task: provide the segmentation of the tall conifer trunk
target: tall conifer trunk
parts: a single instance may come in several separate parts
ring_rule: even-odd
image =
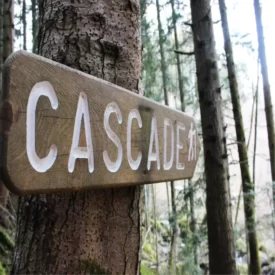
[[[159,0],[156,0],[157,15],[158,25],[159,43],[161,60],[161,65],[162,79],[163,89],[164,95],[165,105],[169,105],[168,97],[167,84],[167,68],[164,50],[164,43],[163,30],[161,21],[160,16],[160,9]]]
[[[171,240],[171,244],[169,256],[169,270],[170,274],[175,274],[176,272],[176,253],[177,231],[177,214],[175,198],[175,188],[174,183],[172,180],[170,184],[171,188],[171,194],[172,216],[172,229],[171,233],[172,235]],[[160,9],[159,0],[156,0],[157,16],[158,22],[159,44],[160,48],[161,64],[162,80],[164,95],[165,105],[169,105],[168,97],[167,84],[167,68],[164,50],[164,41],[162,25],[160,17]],[[168,214],[169,212],[169,194],[167,193],[168,194],[167,199],[168,197]],[[167,189],[168,191],[168,187],[167,185]]]
[[[261,66],[261,70],[263,83],[264,98],[265,106],[265,110],[267,126],[267,130],[269,146],[270,160],[272,180],[273,202],[273,229],[275,223],[274,219],[275,211],[275,138],[274,121],[274,117],[272,101],[268,72],[266,56],[265,48],[264,35],[262,20],[261,6],[260,5],[259,0],[254,0],[254,7],[258,39],[258,45],[259,57]]]
[[[27,10],[26,4],[26,0],[23,0],[22,7],[22,15],[23,31],[23,49],[26,50],[27,48],[27,28],[26,13],[27,13],[26,8]]]
[[[1,26],[2,37],[1,38],[2,48],[1,61],[2,65],[10,54],[12,53],[13,49],[14,30],[13,17],[13,11],[14,5],[13,0],[3,0],[2,2],[1,0],[3,14]],[[8,199],[9,193],[3,182],[0,182],[0,205],[5,206],[6,206]],[[2,89],[2,72],[1,74],[1,91]],[[1,65],[1,69],[2,71],[2,67]]]
[[[209,260],[210,274],[236,274],[236,269],[234,245],[234,240],[231,211],[231,203],[229,190],[228,173],[228,165],[225,142],[226,143],[225,131],[222,108],[221,90],[216,59],[215,41],[214,36],[210,0],[191,0],[192,25],[197,73],[199,98],[200,104],[204,151],[206,182],[206,199],[209,253]]]
[[[181,111],[185,111],[184,89],[183,83],[183,79],[181,67],[180,56],[179,54],[176,54],[176,60],[178,76],[179,86],[180,97],[181,105]],[[177,27],[177,17],[175,8],[175,4],[174,0],[170,0],[172,11],[172,21],[173,27],[175,48],[178,50],[179,48],[179,43]]]
[[[251,179],[247,149],[245,138],[244,128],[241,107],[239,96],[239,92],[232,47],[227,17],[225,1],[223,0],[219,0],[219,4],[221,17],[224,40],[224,47],[226,55],[227,66],[233,110],[238,147],[241,174],[245,216],[246,232],[249,246],[250,256],[250,270],[251,274],[261,274],[260,260],[259,255],[255,217],[255,198],[253,184],[254,184]]]
[[[140,250],[140,187],[133,187],[87,191],[83,192],[21,197],[18,210],[18,224],[16,236],[16,247],[13,262],[12,274],[139,274]],[[111,82],[137,93],[139,92],[141,73],[140,9],[138,0],[123,0],[119,1],[99,0],[81,1],[59,0],[41,0],[39,10],[40,18],[38,44],[38,52],[45,57]]]
[[[38,26],[37,9],[37,1],[39,0],[31,0],[32,19],[32,39],[33,43],[32,50],[35,54],[37,51],[37,32]]]

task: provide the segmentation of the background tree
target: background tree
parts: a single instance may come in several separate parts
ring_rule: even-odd
[[[228,179],[228,168],[227,157],[225,147],[226,140],[221,101],[221,88],[219,80],[219,75],[217,67],[217,61],[211,11],[210,0],[191,0],[192,27],[195,53],[198,83],[198,87],[201,115],[201,119],[203,138],[205,164],[206,184],[206,200],[208,235],[210,274],[236,274],[236,269],[233,232],[230,202],[230,197]]]
[[[275,222],[274,218],[275,212],[275,140],[274,121],[274,117],[272,101],[268,72],[265,47],[264,32],[262,22],[262,13],[260,4],[259,0],[254,0],[254,7],[256,23],[257,29],[258,41],[259,61],[260,59],[262,77],[265,107],[266,120],[267,124],[267,130],[269,146],[270,159],[271,171],[272,182],[273,198],[273,228]]]
[[[140,257],[140,194],[141,190],[139,186],[115,189],[95,190],[84,192],[20,197],[17,225],[16,245],[12,273],[17,274],[27,273],[76,274],[98,273],[119,274],[138,274]],[[47,0],[41,0],[39,12],[40,16],[38,46],[38,52],[45,57],[106,80],[138,93],[140,92],[141,64],[140,16],[139,1],[121,1],[111,6],[109,1],[99,0],[89,1],[83,7],[83,3],[60,0],[51,1]]]
[[[14,5],[13,0],[3,0],[5,1],[1,1],[1,3],[3,10],[3,15],[2,19],[3,19],[1,28],[2,38],[3,40],[2,45],[3,45],[2,49],[2,53],[1,58],[2,56],[1,66],[2,68],[2,65],[6,60],[8,56],[12,53],[13,49],[14,28],[13,19],[13,7]],[[5,207],[7,203],[8,199],[8,191],[1,181],[0,184],[0,204]]]
[[[230,88],[235,126],[238,146],[238,150],[242,182],[243,195],[245,214],[245,221],[250,254],[250,270],[251,274],[261,274],[260,260],[259,255],[256,227],[255,216],[255,205],[254,186],[255,182],[252,182],[249,167],[249,162],[245,137],[242,113],[239,95],[238,83],[234,60],[231,40],[227,17],[226,6],[224,0],[219,0],[219,4],[221,17],[224,40],[224,46],[226,57],[226,61],[228,73],[228,77]]]

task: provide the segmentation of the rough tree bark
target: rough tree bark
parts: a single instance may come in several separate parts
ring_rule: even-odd
[[[5,61],[10,54],[12,53],[13,49],[14,28],[13,18],[13,12],[14,4],[13,0],[4,0],[4,7],[3,26],[3,59],[4,63]]]
[[[232,222],[228,175],[228,164],[226,152],[226,144],[225,129],[223,119],[221,92],[218,69],[216,59],[216,54],[210,0],[191,0],[192,27],[197,73],[199,98],[200,104],[204,151],[206,182],[206,201],[208,230],[209,260],[210,274],[236,274],[236,270],[233,229]]]
[[[227,66],[230,89],[235,125],[236,134],[238,146],[238,150],[241,174],[244,205],[246,231],[250,254],[250,264],[249,269],[252,274],[261,274],[261,270],[257,237],[255,215],[255,199],[253,183],[251,177],[249,167],[249,163],[246,143],[245,138],[244,128],[241,108],[237,78],[234,61],[233,52],[228,23],[225,1],[223,0],[219,0],[219,5],[221,17],[224,40],[224,47],[226,55]]]
[[[273,228],[275,223],[274,219],[275,211],[275,139],[274,120],[274,116],[272,103],[270,86],[268,72],[266,57],[263,26],[262,23],[261,7],[259,1],[260,0],[254,0],[254,7],[258,39],[258,45],[259,57],[261,66],[261,70],[263,83],[264,98],[265,106],[265,110],[267,126],[267,130],[269,146],[270,157],[271,171],[272,179],[273,201]]]
[[[3,63],[3,47],[4,43],[3,36],[3,16],[4,0],[0,0],[0,89],[2,92],[2,81]],[[2,183],[0,183],[0,197],[1,195],[1,187]],[[1,203],[1,196],[0,198],[0,205]]]
[[[141,187],[135,187],[95,190],[85,192],[21,197],[18,210],[18,224],[16,236],[16,247],[13,262],[12,274],[133,274],[139,274],[140,252],[140,200]],[[128,89],[139,94],[141,75],[140,9],[138,0],[123,0],[119,1],[99,0],[80,1],[60,0],[42,0],[39,7],[40,21],[39,27],[38,48],[39,53],[45,57],[106,80]]]
[[[14,28],[13,19],[13,0],[4,0],[3,2],[2,0],[3,7],[2,5],[3,11],[3,17],[1,16],[3,20],[1,26],[1,30],[3,27],[2,40],[3,45],[1,57],[3,59],[0,61],[4,63],[8,56],[12,53],[13,49]],[[3,182],[0,182],[0,205],[4,206],[4,208],[7,204],[9,193]],[[2,74],[1,76],[1,90],[2,88]]]

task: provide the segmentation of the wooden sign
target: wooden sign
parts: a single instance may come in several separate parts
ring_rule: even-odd
[[[10,190],[18,194],[50,193],[60,191],[74,191],[95,188],[123,186],[191,178],[194,172],[200,148],[195,125],[193,118],[107,82],[97,78],[36,55],[22,51],[18,51],[10,56],[4,67],[3,102],[1,109],[1,178]]]

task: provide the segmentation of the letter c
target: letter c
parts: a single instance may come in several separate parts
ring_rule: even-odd
[[[41,172],[45,172],[52,167],[56,159],[57,155],[57,145],[52,145],[50,149],[49,154],[45,157],[41,159],[36,153],[35,144],[35,119],[36,109],[37,103],[40,97],[41,96],[45,96],[49,98],[52,107],[55,111],[58,107],[58,99],[54,90],[53,86],[47,81],[41,81],[43,82],[36,83],[33,87],[30,93],[27,106],[26,134],[26,146],[28,158],[32,166],[36,171]]]

